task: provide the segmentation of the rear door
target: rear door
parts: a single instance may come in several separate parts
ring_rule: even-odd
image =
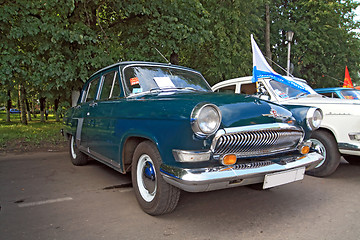
[[[77,140],[80,140],[80,146],[88,152],[92,140],[92,136],[96,134],[94,131],[95,127],[95,122],[90,113],[90,109],[97,105],[98,92],[101,76],[99,75],[91,79],[85,89],[81,101],[83,102],[79,106],[79,110],[81,110],[83,119],[79,119],[79,124],[77,132]]]

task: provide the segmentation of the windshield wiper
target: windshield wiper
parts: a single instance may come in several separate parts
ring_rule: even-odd
[[[149,90],[151,93],[161,91],[159,92],[164,91],[168,91],[183,90],[198,91],[200,91],[196,89],[191,87],[173,87],[165,88],[155,87],[157,88],[152,88]]]
[[[306,95],[308,94],[304,92],[300,92],[302,93],[297,94],[295,98],[299,98],[305,95]]]

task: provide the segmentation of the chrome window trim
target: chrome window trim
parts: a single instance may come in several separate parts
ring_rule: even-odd
[[[109,98],[110,100],[112,97],[112,96],[115,84],[116,79],[118,72],[117,70],[114,70],[115,73],[113,79],[110,93]]]
[[[102,93],[103,86],[105,78],[105,74],[103,75],[101,75],[99,84],[96,96],[97,97],[93,100],[97,101],[95,100],[99,100],[100,96],[100,93]]]

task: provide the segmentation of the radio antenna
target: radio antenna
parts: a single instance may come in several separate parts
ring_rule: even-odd
[[[170,60],[169,62],[168,59],[166,59],[164,55],[155,47],[155,49],[165,60],[168,64],[171,64]]]
[[[265,58],[272,62],[274,64],[282,70],[282,71],[287,72],[286,69],[285,69],[278,64],[276,62],[269,58],[265,56]],[[292,77],[295,77],[291,74],[288,74]]]

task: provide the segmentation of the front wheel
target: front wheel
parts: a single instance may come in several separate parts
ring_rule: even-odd
[[[339,164],[341,155],[339,154],[337,143],[333,135],[325,131],[321,130],[316,130],[318,131],[313,132],[310,140],[313,144],[313,148],[324,157],[324,160],[319,163],[314,169],[307,171],[307,174],[318,177],[325,177],[331,175],[335,171]]]
[[[72,161],[73,165],[79,166],[86,165],[88,162],[88,156],[80,151],[78,149],[76,143],[75,137],[72,134],[69,139],[69,148],[71,163]]]
[[[181,190],[165,182],[160,173],[160,165],[162,161],[159,153],[155,145],[149,141],[144,141],[137,146],[134,153],[132,163],[132,179],[134,190],[138,203],[145,212],[151,215],[161,215],[173,211],[177,205]]]

